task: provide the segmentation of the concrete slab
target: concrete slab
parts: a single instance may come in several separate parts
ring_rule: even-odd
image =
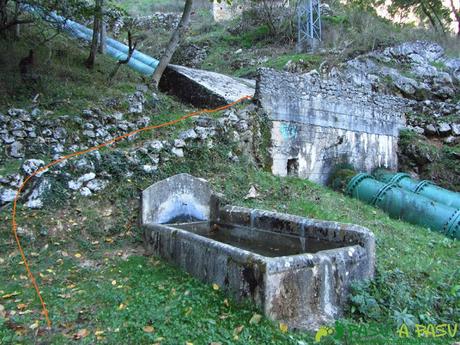
[[[169,65],[165,71],[159,85],[161,91],[174,95],[186,102],[198,107],[215,107],[225,105],[233,102],[245,96],[253,96],[255,92],[255,81],[251,80],[228,76],[214,72],[196,69],[175,65]]]

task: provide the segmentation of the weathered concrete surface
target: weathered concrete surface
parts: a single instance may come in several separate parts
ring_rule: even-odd
[[[347,301],[350,284],[354,281],[372,278],[374,273],[375,257],[375,242],[373,234],[368,230],[360,226],[315,220],[296,216],[232,206],[216,207],[211,199],[208,209],[215,209],[204,222],[190,222],[183,224],[157,224],[154,217],[143,217],[146,244],[148,251],[173,263],[205,282],[217,284],[238,301],[249,300],[258,305],[270,319],[284,322],[292,329],[315,330],[322,324],[331,322],[342,315],[343,308]],[[206,237],[221,226],[234,226],[248,233],[241,238],[241,242],[267,240],[284,236],[291,241],[296,238],[302,243],[315,240],[326,241],[334,245],[335,249],[321,250],[312,254],[302,251],[296,255],[268,257],[219,241]],[[181,183],[175,183],[176,176],[161,184],[154,184],[155,188],[144,194],[144,214],[162,215],[155,205],[164,204],[165,195],[154,192],[165,186],[174,195],[181,195],[184,184],[188,179],[193,186],[197,180],[183,173],[180,177]],[[202,200],[201,181],[192,192],[194,198],[200,202],[199,209],[207,208],[202,204],[209,194],[207,188]],[[175,212],[173,217],[180,218],[179,212]],[[179,192],[174,191],[175,184],[179,187]],[[193,230],[195,226],[201,226],[201,230]],[[189,210],[184,210],[187,217]],[[145,209],[152,206],[156,209]]]
[[[360,171],[370,171],[377,167],[397,169],[397,146],[399,129],[405,124],[404,103],[399,98],[376,93],[363,87],[359,88],[345,81],[333,79],[325,80],[313,73],[301,75],[279,72],[267,69],[261,69],[257,83],[256,97],[260,105],[271,121],[271,138],[272,172],[279,176],[294,175],[325,184],[334,165],[347,162]]]
[[[167,223],[180,218],[184,221],[189,220],[205,220],[209,219],[210,213],[210,206],[212,192],[209,184],[206,180],[200,179],[184,173],[169,178],[153,184],[142,193],[142,224],[153,223]]]
[[[165,71],[159,85],[160,89],[198,107],[214,107],[224,105],[235,101],[245,96],[253,96],[255,91],[255,81],[223,75],[218,73],[174,65],[169,65]]]
[[[231,5],[225,1],[221,1],[213,0],[213,16],[215,21],[218,22],[227,21],[235,18],[241,16],[245,7],[247,7],[244,1],[238,0],[232,1]]]

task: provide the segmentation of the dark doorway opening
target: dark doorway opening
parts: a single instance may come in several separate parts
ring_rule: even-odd
[[[298,169],[299,167],[297,158],[292,158],[287,160],[287,175],[290,176],[298,176]]]

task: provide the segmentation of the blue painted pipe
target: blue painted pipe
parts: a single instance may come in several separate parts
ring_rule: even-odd
[[[53,12],[45,15],[42,10],[29,5],[23,5],[23,9],[30,12],[40,14],[48,20],[53,21],[60,25],[63,30],[64,30],[72,36],[86,41],[91,42],[93,34],[93,31],[85,26],[76,22],[65,18]],[[131,57],[131,58],[127,65],[137,71],[150,77],[154,72],[159,63],[159,61],[147,55],[135,50]],[[129,47],[126,45],[113,39],[108,37],[106,40],[106,54],[119,61],[128,59]]]
[[[136,49],[131,57],[137,60],[149,66],[155,70],[158,65],[159,61],[137,50]],[[77,23],[73,21],[67,20],[67,26],[72,27],[72,32],[79,31],[83,33],[87,38],[84,39],[92,39],[93,32],[94,31],[81,24]],[[107,47],[111,47],[127,55],[129,52],[129,47],[126,45],[107,36],[106,41]]]

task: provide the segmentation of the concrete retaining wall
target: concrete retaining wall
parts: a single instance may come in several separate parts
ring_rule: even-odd
[[[398,98],[373,92],[369,89],[357,88],[346,82],[333,79],[329,80],[322,79],[315,73],[298,75],[261,68],[256,88],[256,96],[263,110],[271,121],[271,154],[273,163],[271,169],[274,174],[282,176],[291,175],[307,178],[318,183],[326,183],[331,171],[336,164],[349,163],[357,170],[369,172],[377,167],[397,169],[397,146],[399,130],[405,123],[404,113],[406,104]]]

